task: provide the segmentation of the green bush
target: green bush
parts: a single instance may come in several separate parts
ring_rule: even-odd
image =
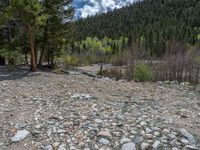
[[[141,82],[145,82],[152,81],[153,79],[153,74],[150,66],[144,63],[139,63],[135,68],[134,73],[134,77],[135,81]]]
[[[79,64],[79,60],[76,56],[72,55],[67,55],[64,57],[64,61],[66,65],[78,66],[77,65]]]

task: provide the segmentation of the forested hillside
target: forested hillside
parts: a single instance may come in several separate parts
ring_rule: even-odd
[[[83,19],[76,21],[75,26],[75,30],[77,34],[75,34],[76,40],[83,40],[87,37],[97,37],[100,39],[107,37],[114,39],[121,37],[131,37],[135,40],[138,40],[144,44],[146,50],[150,50],[151,54],[155,54],[158,56],[162,55],[165,52],[167,43],[175,41],[188,44],[193,45],[197,42],[200,31],[200,8],[198,0],[145,0],[136,3],[130,6],[125,7],[118,10],[104,14],[94,16]]]

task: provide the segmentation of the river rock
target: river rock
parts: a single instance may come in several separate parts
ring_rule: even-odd
[[[111,139],[112,137],[111,133],[108,131],[100,131],[97,135],[97,136],[102,137],[108,138]]]
[[[109,140],[105,139],[106,138],[101,138],[100,140],[99,138],[99,143],[106,145],[108,145],[110,143]]]
[[[130,142],[123,144],[121,148],[121,150],[136,150],[136,148],[135,143],[131,142]]]
[[[186,138],[188,139],[190,144],[194,144],[195,145],[196,144],[196,140],[194,136],[187,131],[188,130],[181,128],[183,129],[180,129],[181,134]]]
[[[11,138],[12,143],[13,142],[17,142],[21,141],[27,137],[30,133],[29,131],[25,130],[18,130],[14,137]]]

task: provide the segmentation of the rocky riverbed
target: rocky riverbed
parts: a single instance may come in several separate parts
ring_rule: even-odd
[[[185,83],[179,84],[173,82],[143,83],[127,82],[123,80],[115,81],[107,78],[97,79],[74,73],[69,75],[63,74],[58,75],[53,73],[43,72],[30,73],[25,69],[11,71],[4,67],[0,67],[0,150],[97,150],[167,150],[196,150],[200,149],[200,92],[197,88],[196,92],[193,87]]]

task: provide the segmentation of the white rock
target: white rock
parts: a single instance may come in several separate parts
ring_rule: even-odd
[[[158,148],[160,145],[161,144],[159,140],[158,140],[154,142],[152,147],[155,149],[159,149]]]
[[[48,145],[44,147],[44,150],[53,150],[53,147],[50,145]]]
[[[143,121],[141,122],[140,123],[141,126],[145,126],[146,124],[147,123]]]
[[[185,144],[185,145],[190,143],[189,142],[187,139],[183,138],[179,139],[181,140],[181,142]]]
[[[66,148],[66,146],[67,145],[63,144],[59,146],[58,149],[59,150],[66,150],[65,146]]]
[[[188,130],[181,128],[183,129],[180,129],[181,134],[186,138],[189,140],[190,144],[194,145],[193,144],[195,145],[196,144],[196,140],[194,136],[187,131]]]
[[[55,142],[54,144],[53,142],[53,147],[56,148],[60,145],[60,142]]]
[[[164,128],[163,133],[169,133],[170,131],[170,129],[165,129]]]
[[[122,138],[120,141],[121,144],[126,143],[131,141],[131,139],[127,138]]]
[[[34,128],[38,129],[42,127],[42,125],[39,124],[34,126],[36,127]]]
[[[200,150],[195,146],[191,145],[187,145],[186,148],[190,150]]]
[[[142,143],[141,146],[141,150],[145,150],[149,149],[149,146],[151,146],[147,143]]]
[[[88,94],[82,94],[76,93],[78,94],[75,94],[69,98],[74,99],[82,99],[80,100],[84,99],[87,99],[88,100],[92,98],[93,97]]]
[[[13,142],[17,142],[21,141],[27,137],[30,133],[29,131],[25,130],[18,130],[14,137],[11,138],[12,143]]]
[[[159,136],[161,134],[158,132],[154,132],[155,137],[156,136]]]
[[[123,144],[121,150],[136,150],[136,148],[135,143],[131,142]]]
[[[103,124],[103,121],[100,119],[95,119],[95,122],[98,124]]]
[[[98,133],[97,136],[104,137],[111,139],[112,137],[111,133],[108,131],[102,131]]]
[[[153,131],[149,128],[147,128],[145,129],[146,133],[151,133]]]
[[[108,145],[110,143],[109,140],[105,139],[106,138],[101,138],[100,140],[99,138],[99,143],[106,145]]]

